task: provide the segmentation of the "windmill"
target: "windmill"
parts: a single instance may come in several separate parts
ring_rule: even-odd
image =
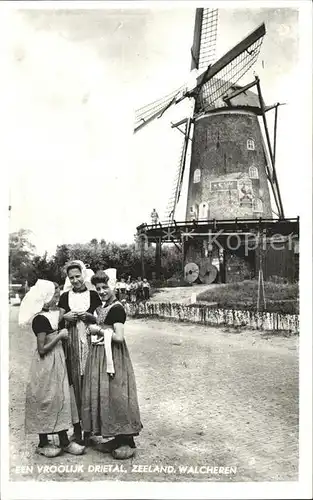
[[[257,60],[265,33],[264,23],[215,62],[214,61],[218,22],[218,9],[196,9],[196,14],[193,45],[191,51],[191,70],[194,74],[195,80],[193,87],[182,86],[160,99],[137,110],[135,117],[135,133],[155,119],[163,116],[167,109],[187,98],[192,99],[194,104],[192,116],[183,120],[177,126],[184,125],[185,138],[182,144],[181,155],[172,195],[168,207],[168,219],[174,219],[176,206],[179,200],[185,171],[188,146],[193,132],[190,175],[186,218],[230,218],[230,215],[240,217],[272,217],[272,213],[269,189],[270,186],[275,202],[278,216],[283,217],[283,208],[276,174],[274,154],[270,143],[267,125],[265,119],[268,154],[258,120],[269,109],[264,106],[259,79],[244,88],[238,87],[237,83],[254,64]],[[248,91],[254,84],[258,89],[258,95]],[[250,181],[260,173],[259,182],[254,182],[255,190]],[[237,144],[235,158],[229,151]],[[221,213],[216,208],[217,204],[224,207]],[[208,148],[212,151],[206,154],[203,150]],[[216,147],[220,151],[214,151],[214,142]],[[231,137],[225,138],[228,132]],[[254,163],[260,164],[258,169]],[[217,115],[217,110],[223,113]],[[195,160],[196,155],[199,161]]]
[[[163,97],[135,111],[135,134],[155,119],[161,118],[171,106],[177,105],[188,98],[191,102],[191,114],[172,126],[183,132],[181,151],[172,192],[168,205],[165,222],[171,240],[179,240],[178,232],[168,230],[173,225],[177,231],[183,227],[175,221],[175,211],[181,196],[183,181],[186,180],[188,151],[190,152],[189,171],[184,227],[190,222],[209,227],[212,221],[227,221],[231,221],[236,229],[238,221],[273,220],[273,212],[280,220],[284,220],[284,211],[278,183],[275,165],[277,120],[278,103],[272,106],[266,106],[263,99],[259,77],[242,87],[238,83],[257,61],[266,31],[263,23],[215,62],[215,51],[218,29],[218,9],[200,8],[196,10],[193,45],[191,51],[191,77],[190,81]],[[196,239],[183,250],[183,258],[190,262],[196,262]],[[266,115],[271,109],[275,109],[274,132],[274,146],[271,142]],[[201,238],[200,247],[204,246],[204,258],[212,257],[212,251],[208,249],[207,242]],[[202,258],[201,265],[207,267]],[[255,86],[257,93],[251,91]],[[275,209],[271,208],[274,200]],[[263,135],[260,120],[263,126]]]

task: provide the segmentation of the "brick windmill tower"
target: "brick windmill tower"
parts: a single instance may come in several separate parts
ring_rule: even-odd
[[[218,9],[196,9],[191,67],[192,83],[181,87],[163,98],[136,111],[135,133],[155,118],[162,117],[165,111],[174,104],[178,104],[186,98],[192,100],[192,111],[190,116],[171,126],[178,128],[184,135],[179,163],[163,226],[149,230],[140,226],[139,233],[143,232],[160,247],[164,240],[162,230],[168,241],[181,242],[182,260],[186,272],[185,264],[192,264],[192,269],[198,266],[199,272],[191,273],[190,280],[199,279],[204,282],[210,282],[219,275],[219,281],[230,281],[225,276],[227,268],[230,276],[236,274],[239,280],[255,272],[256,253],[242,257],[243,239],[234,251],[229,235],[235,236],[259,233],[261,225],[263,230],[270,228],[275,215],[280,221],[285,219],[275,166],[276,137],[278,104],[265,106],[258,76],[251,83],[242,87],[237,84],[253,66],[257,60],[265,33],[265,25],[261,25],[214,63],[218,21]],[[185,222],[175,221],[175,213],[180,197],[183,183],[188,179]],[[274,144],[271,144],[266,115],[271,109],[275,109],[274,132]],[[210,241],[220,227],[224,230],[213,246]],[[188,152],[190,156],[188,175],[187,161]],[[192,237],[185,238],[192,232]],[[264,135],[261,129],[262,122]]]

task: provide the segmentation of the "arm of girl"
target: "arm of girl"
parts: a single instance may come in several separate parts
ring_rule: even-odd
[[[65,320],[71,323],[75,323],[77,320],[77,314],[69,310],[68,301],[68,295],[69,294],[65,293],[61,295],[58,305],[59,309],[59,326],[62,327],[64,323],[64,319]]]
[[[79,319],[81,319],[83,321],[88,324],[92,324],[96,323],[96,318],[93,314],[86,312],[84,313],[78,314]]]
[[[113,326],[114,332],[112,335],[112,339],[114,342],[121,343],[124,341],[124,324],[122,323],[114,323]]]
[[[62,319],[63,319],[69,322],[74,323],[77,321],[78,317],[77,313],[70,311],[66,313],[65,310],[66,309],[60,308],[59,320],[59,324],[61,323]]]
[[[59,318],[58,323],[60,328],[60,326],[63,322],[64,324],[65,322],[63,318],[65,313],[65,309],[59,307]]]
[[[124,341],[124,324],[120,323],[116,323],[112,326],[114,331],[112,335],[112,339],[114,342],[121,343]],[[90,333],[95,334],[96,334],[103,337],[105,333],[105,330],[103,329],[98,325],[91,325],[89,328]]]
[[[53,349],[54,347],[60,340],[69,338],[68,337],[68,332],[66,329],[62,329],[50,342],[46,343],[45,344],[46,336],[47,336],[46,332],[41,332],[37,334],[37,347],[40,357],[44,357],[46,353]]]

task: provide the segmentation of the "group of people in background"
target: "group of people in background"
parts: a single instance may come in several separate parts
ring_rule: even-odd
[[[139,277],[136,279],[128,275],[127,279],[123,278],[116,282],[115,288],[117,297],[121,302],[125,302],[124,301],[133,303],[141,301],[146,301],[150,299],[150,285],[147,279]]]
[[[135,377],[124,334],[126,315],[124,304],[116,297],[116,280],[105,271],[90,272],[81,261],[73,261],[66,268],[67,278],[61,295],[59,284],[39,278],[36,283],[27,293],[22,301],[19,313],[19,326],[29,325],[36,338],[36,346],[31,365],[26,391],[25,427],[26,433],[39,435],[39,441],[36,452],[48,458],[53,458],[64,452],[74,455],[82,455],[88,446],[94,446],[99,452],[111,454],[114,459],[126,459],[132,457],[136,448],[134,437],[138,435],[142,427],[139,410]],[[51,443],[49,439],[51,435],[58,435],[58,444]],[[73,427],[73,436],[68,436],[68,430]]]

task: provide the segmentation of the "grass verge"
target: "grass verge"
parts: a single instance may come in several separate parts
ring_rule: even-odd
[[[197,295],[197,300],[203,302],[218,302],[218,307],[224,309],[257,310],[258,288],[258,282],[255,280],[247,280],[242,282],[223,285],[206,290]],[[264,286],[266,303],[266,307],[261,309],[270,312],[276,312],[284,314],[299,314],[299,288],[298,283],[292,284],[281,284],[270,282],[265,282]]]

